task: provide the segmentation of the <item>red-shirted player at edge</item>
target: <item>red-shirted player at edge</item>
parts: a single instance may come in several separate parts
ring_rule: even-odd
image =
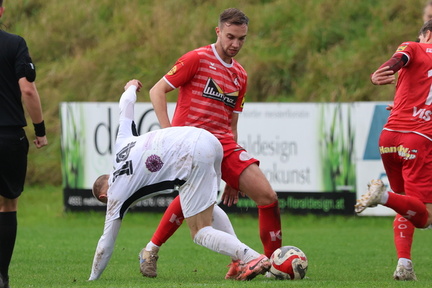
[[[424,24],[419,33],[419,42],[405,42],[400,45],[393,56],[371,75],[372,84],[381,85],[395,83],[394,73],[399,72],[396,88],[393,107],[379,139],[379,148],[383,164],[392,189],[395,193],[386,191],[386,187],[381,180],[372,180],[368,190],[357,202],[355,209],[358,214],[368,207],[373,207],[379,204],[392,208],[397,214],[394,222],[395,240],[399,260],[393,276],[395,280],[417,280],[413,267],[410,254],[414,228],[426,228],[432,224],[432,164],[432,41],[432,19]]]
[[[233,58],[241,49],[246,39],[249,19],[242,11],[234,8],[228,8],[220,14],[218,26],[215,28],[217,37],[216,43],[193,50],[180,57],[170,71],[151,88],[150,97],[160,124],[162,128],[173,126],[194,126],[208,130],[218,138],[224,149],[224,157],[222,163],[222,179],[227,183],[222,199],[223,203],[229,206],[237,203],[239,192],[248,196],[257,204],[260,235],[264,248],[264,254],[269,258],[274,250],[282,246],[280,213],[277,195],[258,166],[259,161],[248,154],[246,150],[237,144],[237,124],[239,115],[242,111],[247,83],[247,74],[241,65]],[[169,206],[151,240],[141,252],[140,271],[146,277],[157,277],[156,264],[159,248],[178,228],[183,220],[178,196]],[[176,108],[172,121],[168,118],[166,94],[179,87],[179,94]],[[232,262],[225,279],[235,279],[239,271],[239,262]]]

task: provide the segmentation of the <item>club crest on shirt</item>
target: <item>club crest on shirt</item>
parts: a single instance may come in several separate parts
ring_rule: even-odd
[[[167,74],[167,75],[171,75],[170,76],[175,74],[177,70],[177,66],[175,66],[177,65],[173,66]]]
[[[179,69],[180,69],[182,65],[183,67],[183,62],[180,61],[174,65],[167,74],[168,75],[170,76],[175,74],[178,70]]]
[[[160,170],[161,170],[162,167],[164,163],[158,155],[153,154],[148,157],[145,162],[146,168],[151,172],[156,172]]]
[[[215,100],[223,102],[226,105],[232,108],[234,108],[238,98],[238,91],[233,92],[229,93],[224,93],[224,92],[221,88],[212,78],[208,78],[206,85],[204,88],[203,93],[203,97],[209,98]]]

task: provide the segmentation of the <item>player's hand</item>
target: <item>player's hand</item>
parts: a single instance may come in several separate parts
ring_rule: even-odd
[[[36,136],[36,138],[33,142],[35,145],[37,149],[39,149],[48,144],[47,138],[46,136],[40,137]]]
[[[387,110],[391,111],[394,107],[394,104],[388,104],[387,108],[386,106],[386,110]]]
[[[131,85],[135,85],[137,88],[137,92],[140,92],[141,87],[142,89],[142,83],[138,80],[135,79],[128,81],[124,88],[124,90],[127,90]]]
[[[376,85],[385,85],[395,83],[395,80],[396,78],[393,71],[388,69],[390,68],[388,65],[377,70],[372,74],[370,79],[373,84]]]
[[[228,206],[229,207],[233,205],[238,203],[239,195],[239,191],[233,188],[227,184],[225,187],[224,192],[221,199],[223,204]]]

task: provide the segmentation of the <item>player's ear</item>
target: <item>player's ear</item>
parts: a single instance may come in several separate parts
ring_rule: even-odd
[[[107,203],[108,199],[107,194],[103,193],[99,195],[98,200],[104,203]]]

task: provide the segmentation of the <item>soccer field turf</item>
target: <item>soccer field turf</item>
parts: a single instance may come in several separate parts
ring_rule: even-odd
[[[24,287],[289,287],[432,287],[432,273],[430,267],[429,245],[432,231],[426,230],[417,230],[413,247],[413,257],[418,282],[398,282],[392,279],[397,259],[394,251],[392,233],[392,217],[296,216],[283,214],[283,244],[297,246],[305,252],[309,261],[309,266],[306,279],[299,281],[282,281],[267,279],[261,275],[249,282],[238,282],[223,279],[230,261],[228,257],[210,251],[193,243],[185,223],[161,249],[158,264],[158,277],[153,279],[143,278],[139,272],[138,253],[149,240],[160,219],[161,214],[139,213],[131,213],[127,214],[119,234],[113,256],[107,268],[98,281],[87,281],[90,271],[95,248],[103,229],[104,215],[100,213],[64,213],[62,206],[62,191],[60,187],[49,187],[41,188],[27,187],[20,200],[18,216],[19,224],[17,241],[10,269],[11,287],[17,288]],[[243,215],[229,214],[239,239],[256,250],[262,251],[258,233],[257,217]]]

